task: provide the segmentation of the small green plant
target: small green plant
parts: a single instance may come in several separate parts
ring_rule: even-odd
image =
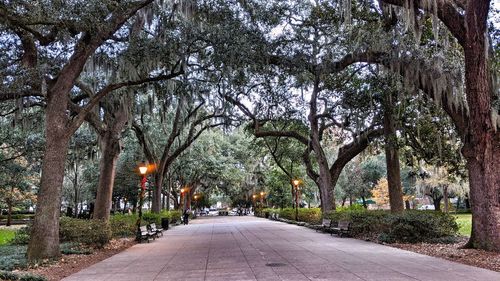
[[[13,271],[11,270],[26,268],[28,263],[27,264],[26,253],[27,247],[24,245],[4,245],[0,247],[0,270]]]

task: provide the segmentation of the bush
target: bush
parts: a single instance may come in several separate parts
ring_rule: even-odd
[[[168,213],[169,220],[171,223],[175,223],[181,220],[182,212],[179,210],[173,210],[169,211],[166,211],[164,212]]]
[[[135,236],[137,231],[136,225],[138,216],[134,214],[132,215],[117,214],[111,216],[109,222],[111,230],[112,237],[126,237]]]
[[[298,208],[298,221],[307,223],[312,224],[319,224],[321,221],[321,208]],[[255,215],[262,217],[270,217],[274,214],[278,214],[280,218],[290,220],[295,220],[295,215],[296,213],[294,208],[275,209],[271,208],[266,208],[261,210]]]
[[[358,204],[354,204],[352,205],[342,206],[338,206],[336,209],[336,211],[362,211],[367,210],[362,206],[364,205]]]
[[[298,211],[298,221],[305,222],[311,224],[320,224],[321,222],[322,213],[320,208],[299,208]]]
[[[291,220],[294,220],[295,218],[295,209],[291,208],[285,208],[280,210],[279,209],[279,214],[280,218]]]
[[[150,212],[146,212],[148,213],[143,213],[142,220],[142,225],[144,225],[154,223],[157,225],[161,225],[161,223],[162,213],[158,214]]]
[[[5,271],[0,271],[0,280],[12,280],[17,281],[15,280],[24,281],[45,281],[48,280],[44,277],[39,275],[35,275],[30,273],[24,274],[17,273]]]
[[[456,236],[458,230],[458,226],[453,216],[445,213],[430,211],[431,212],[421,211],[406,211],[402,213],[394,214],[387,211],[383,211],[379,210],[375,211],[359,210],[347,210],[343,211],[330,212],[326,217],[336,221],[351,221],[351,234],[354,236],[366,236],[371,235],[377,236],[379,241],[390,243],[397,242],[406,242],[410,243],[423,242],[430,242],[451,241],[450,237]]]
[[[384,242],[406,242],[410,243],[423,242],[438,242],[444,238],[457,235],[458,230],[458,226],[453,216],[445,213],[430,211],[432,212],[414,211],[407,211],[401,214],[392,214],[386,218],[387,230],[385,231]]]
[[[389,212],[380,210],[372,211],[363,210],[348,210],[332,212],[326,215],[325,218],[328,218],[335,222],[342,221],[347,221],[351,222],[351,235],[356,236],[361,235],[365,235],[378,234],[384,231],[387,226],[385,225],[383,220],[386,216],[390,214]]]
[[[27,226],[21,228],[16,232],[14,237],[11,241],[12,244],[22,245],[26,245],[29,243],[31,231],[31,225],[27,225]]]
[[[76,242],[85,244],[90,245],[95,245],[101,247],[108,243],[111,238],[112,233],[109,225],[105,221],[97,220],[84,220],[65,217],[60,218],[60,235],[61,241],[68,242]]]

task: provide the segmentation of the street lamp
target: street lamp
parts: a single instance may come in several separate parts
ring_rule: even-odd
[[[148,171],[148,167],[145,161],[142,161],[141,165],[138,168],[139,172],[142,177],[141,182],[141,191],[139,195],[139,213],[137,223],[136,222],[137,228],[137,240],[140,241],[141,237],[141,233],[140,229],[142,218],[142,208],[145,194],[146,184],[147,180],[146,175]]]
[[[294,179],[292,182],[295,189],[295,220],[298,221],[298,192],[300,181],[299,179]]]
[[[198,195],[194,195],[194,198],[193,196],[195,203],[195,210],[199,209],[198,208],[198,201],[197,201],[199,197]]]
[[[185,193],[189,191],[189,188],[182,188],[181,191],[181,199],[182,211],[183,211],[188,208],[186,208],[188,204],[187,205],[186,195]]]
[[[265,193],[264,192],[260,192],[260,199],[262,207],[264,207],[263,202],[264,197]]]

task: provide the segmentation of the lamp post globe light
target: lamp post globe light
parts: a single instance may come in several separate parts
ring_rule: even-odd
[[[141,233],[140,228],[142,220],[142,208],[144,201],[145,192],[147,179],[146,176],[148,171],[148,167],[145,161],[142,161],[141,165],[139,165],[138,169],[141,176],[142,176],[141,181],[141,190],[139,196],[139,213],[137,223],[137,240],[140,241],[141,237]]]

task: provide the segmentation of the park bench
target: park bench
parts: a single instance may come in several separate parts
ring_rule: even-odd
[[[324,231],[328,232],[330,229],[332,225],[332,220],[330,219],[322,219],[322,224],[317,227],[316,230],[317,231]]]
[[[339,221],[337,227],[331,227],[332,232],[332,236],[333,234],[337,234],[340,238],[341,237],[345,235],[349,235],[350,234],[351,226],[351,222],[347,221]]]
[[[155,239],[154,235],[151,234],[153,233],[149,231],[146,226],[141,226],[140,229],[140,242],[143,242],[141,241],[146,240],[149,244],[149,239],[151,238]]]
[[[154,234],[157,237],[159,237],[160,233],[163,237],[163,233],[162,229],[159,229],[157,228],[155,223],[151,223],[148,227],[149,227],[150,232]]]

